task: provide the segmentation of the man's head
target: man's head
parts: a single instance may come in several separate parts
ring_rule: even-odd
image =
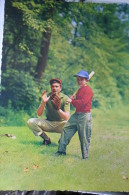
[[[77,77],[77,82],[79,86],[79,87],[83,87],[83,86],[87,85],[89,79],[89,75],[88,72],[87,72],[83,70],[79,71],[76,75],[73,76],[76,77]]]
[[[60,93],[60,92],[62,88],[62,81],[61,80],[57,78],[54,78],[50,80],[51,90],[52,93]]]

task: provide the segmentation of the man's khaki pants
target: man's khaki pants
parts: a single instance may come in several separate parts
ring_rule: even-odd
[[[49,138],[46,133],[43,132],[63,133],[62,132],[62,130],[64,126],[67,121],[49,121],[45,119],[39,118],[32,118],[30,119],[29,119],[27,123],[29,128],[31,129],[35,136],[39,136],[43,133],[45,141],[46,140],[50,139]]]

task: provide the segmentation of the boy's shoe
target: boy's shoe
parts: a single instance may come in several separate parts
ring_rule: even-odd
[[[58,151],[53,155],[56,156],[61,156],[61,155],[65,156],[66,154],[66,152],[62,152]]]
[[[88,160],[88,157],[84,157],[81,159],[85,160]]]
[[[43,145],[50,145],[51,143],[50,137],[48,140],[44,140],[43,143]]]

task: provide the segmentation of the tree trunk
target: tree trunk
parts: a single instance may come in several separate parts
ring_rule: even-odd
[[[47,60],[49,49],[50,42],[51,36],[51,30],[48,29],[47,32],[43,32],[42,39],[41,43],[40,56],[38,60],[38,62],[36,68],[36,74],[35,78],[40,82],[41,76],[42,78],[43,73],[45,70],[45,68],[47,64]]]

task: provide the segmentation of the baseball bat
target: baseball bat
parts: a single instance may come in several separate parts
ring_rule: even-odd
[[[87,80],[90,80],[95,73],[93,70],[89,75],[89,79]]]

